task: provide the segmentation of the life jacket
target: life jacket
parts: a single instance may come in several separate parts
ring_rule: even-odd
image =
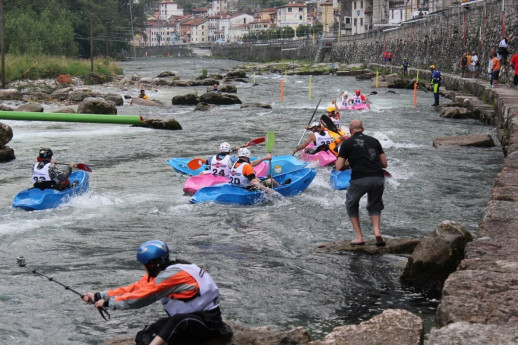
[[[230,155],[226,154],[223,158],[219,159],[218,160],[218,155],[213,156],[211,160],[210,170],[213,175],[228,177],[230,170]]]
[[[231,184],[237,185],[241,187],[247,187],[251,185],[251,183],[249,179],[244,175],[243,170],[243,169],[247,164],[250,165],[249,163],[244,162],[240,162],[238,161],[233,164],[230,170],[229,175],[229,179]]]
[[[199,287],[199,295],[186,301],[177,299],[173,299],[169,297],[165,297],[161,299],[164,310],[170,315],[191,313],[211,310],[219,306],[219,290],[208,272],[194,264],[177,264],[167,267],[164,271],[165,274],[170,269],[175,270],[180,269],[187,273],[195,279]],[[162,272],[157,277],[158,280]]]
[[[342,141],[339,137],[329,144],[329,151],[330,151],[336,156],[338,156],[339,152],[338,151],[339,145],[340,145]]]
[[[362,95],[356,96],[357,95],[353,96],[353,104],[362,104],[363,102]]]
[[[39,162],[35,164],[33,168],[33,174],[32,179],[33,183],[35,183],[45,181],[54,181],[50,178],[49,173],[49,167],[51,163],[50,162],[45,164],[41,169],[38,169]]]
[[[315,149],[322,145],[329,145],[332,141],[333,140],[329,134],[329,132],[327,131],[323,131],[324,134],[320,134],[322,133],[320,132],[315,133],[316,140]]]

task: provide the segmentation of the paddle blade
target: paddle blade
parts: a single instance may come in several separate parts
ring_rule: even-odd
[[[267,152],[270,153],[271,153],[275,143],[275,133],[272,131],[267,132],[266,143]]]
[[[206,160],[201,159],[197,158],[196,158],[187,163],[188,168],[192,170],[196,170],[202,166],[205,162]]]
[[[393,177],[392,176],[391,173],[384,169],[383,168],[384,177],[389,178]]]
[[[320,119],[320,120],[324,125],[327,129],[335,133],[340,134],[337,127],[336,126],[332,120],[326,115],[322,115]]]
[[[92,172],[91,168],[87,165],[82,163],[78,163],[77,165],[76,163],[76,168],[80,170],[82,170],[88,172]]]
[[[254,146],[258,144],[264,143],[266,141],[266,137],[261,137],[252,140],[243,146],[245,147]]]

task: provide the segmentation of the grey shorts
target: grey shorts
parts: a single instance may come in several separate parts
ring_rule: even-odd
[[[368,195],[367,209],[370,216],[376,215],[380,215],[384,207],[382,196],[383,196],[385,177],[366,177],[363,178],[351,180],[350,184],[347,190],[346,199],[346,207],[349,218],[359,217],[359,203],[362,196],[366,194]]]

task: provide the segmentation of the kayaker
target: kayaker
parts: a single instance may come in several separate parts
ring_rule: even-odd
[[[356,235],[355,239],[349,244],[354,245],[365,245],[362,233],[359,216],[359,203],[362,196],[368,194],[367,209],[371,220],[376,241],[376,246],[384,246],[385,242],[380,232],[380,220],[381,212],[384,208],[382,196],[383,196],[385,178],[383,168],[387,168],[387,161],[386,156],[379,141],[373,137],[363,134],[364,128],[362,122],[358,119],[351,121],[349,128],[351,137],[342,142],[337,160],[334,167],[339,171],[351,167],[351,177],[350,184],[347,190],[346,199],[346,205],[347,213]]]
[[[275,187],[279,185],[273,178],[269,178],[261,182],[255,175],[252,165],[250,163],[251,151],[247,148],[240,148],[238,151],[238,159],[232,166],[230,170],[229,177],[230,183],[234,184],[249,190],[260,190],[269,193],[277,193],[268,187],[270,186]],[[261,158],[262,160],[271,159],[271,153]]]
[[[219,147],[219,153],[215,155],[208,158],[205,164],[209,166],[209,169],[212,174],[216,176],[221,176],[228,177],[230,170],[231,166],[238,160],[236,157],[230,155],[231,152],[239,150],[241,148],[239,146],[233,149],[228,142],[222,142]],[[263,157],[255,160],[250,163],[253,168],[259,164],[267,158]]]
[[[338,107],[336,99],[332,99],[332,103],[334,103],[328,107],[327,110],[327,115],[333,122],[337,128],[338,129],[340,129],[340,114],[338,110]]]
[[[306,141],[301,144],[294,149],[293,154],[304,148],[306,153],[313,154],[317,153],[321,151],[325,151],[329,150],[329,145],[333,140],[328,131],[323,127],[319,121],[315,121],[308,127],[305,129],[311,130],[312,134],[308,137]],[[314,145],[314,149],[306,148],[312,141]]]
[[[368,98],[366,96],[362,95],[360,90],[358,88],[355,92],[355,96],[353,96],[352,101],[352,102],[354,105],[358,104],[362,104],[367,103]]]
[[[52,160],[53,153],[50,148],[42,148],[39,152],[38,159],[37,157],[38,162],[33,166],[33,170],[32,179],[34,188],[45,189],[51,188],[60,190],[64,190],[70,186],[69,176],[70,176],[72,169],[75,165],[75,163],[70,163],[66,170],[62,171],[56,166],[56,162]]]
[[[143,88],[142,90],[141,88],[140,93],[138,97],[143,99],[147,99],[146,100],[150,98],[145,94],[145,90]]]
[[[221,90],[218,89],[219,84],[218,86],[218,84],[214,84],[213,86],[213,90],[212,88],[211,92],[221,93]]]
[[[146,274],[138,281],[130,285],[100,292],[86,292],[82,299],[86,302],[93,299],[95,308],[103,307],[113,310],[136,309],[149,305],[159,300],[168,316],[160,319],[138,332],[135,340],[137,344],[165,345],[170,344],[177,344],[181,340],[196,343],[220,337],[230,338],[233,334],[231,328],[222,321],[219,305],[219,290],[209,273],[196,265],[184,260],[170,260],[170,252],[167,244],[159,240],[151,240],[140,245],[137,251],[137,259],[144,267]]]
[[[340,104],[342,107],[349,106],[351,103],[352,105],[352,100],[349,96],[348,92],[346,91],[341,91],[338,96],[340,103]]]

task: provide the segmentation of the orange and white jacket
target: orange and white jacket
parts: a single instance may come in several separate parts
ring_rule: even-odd
[[[206,271],[194,264],[172,264],[162,271],[154,278],[149,278],[148,274],[144,275],[138,282],[111,290],[101,292],[101,298],[108,302],[108,307],[113,310],[140,308],[149,305],[158,300],[161,300],[164,310],[170,315],[186,313],[192,313],[214,309],[219,306],[219,290],[209,274]]]

